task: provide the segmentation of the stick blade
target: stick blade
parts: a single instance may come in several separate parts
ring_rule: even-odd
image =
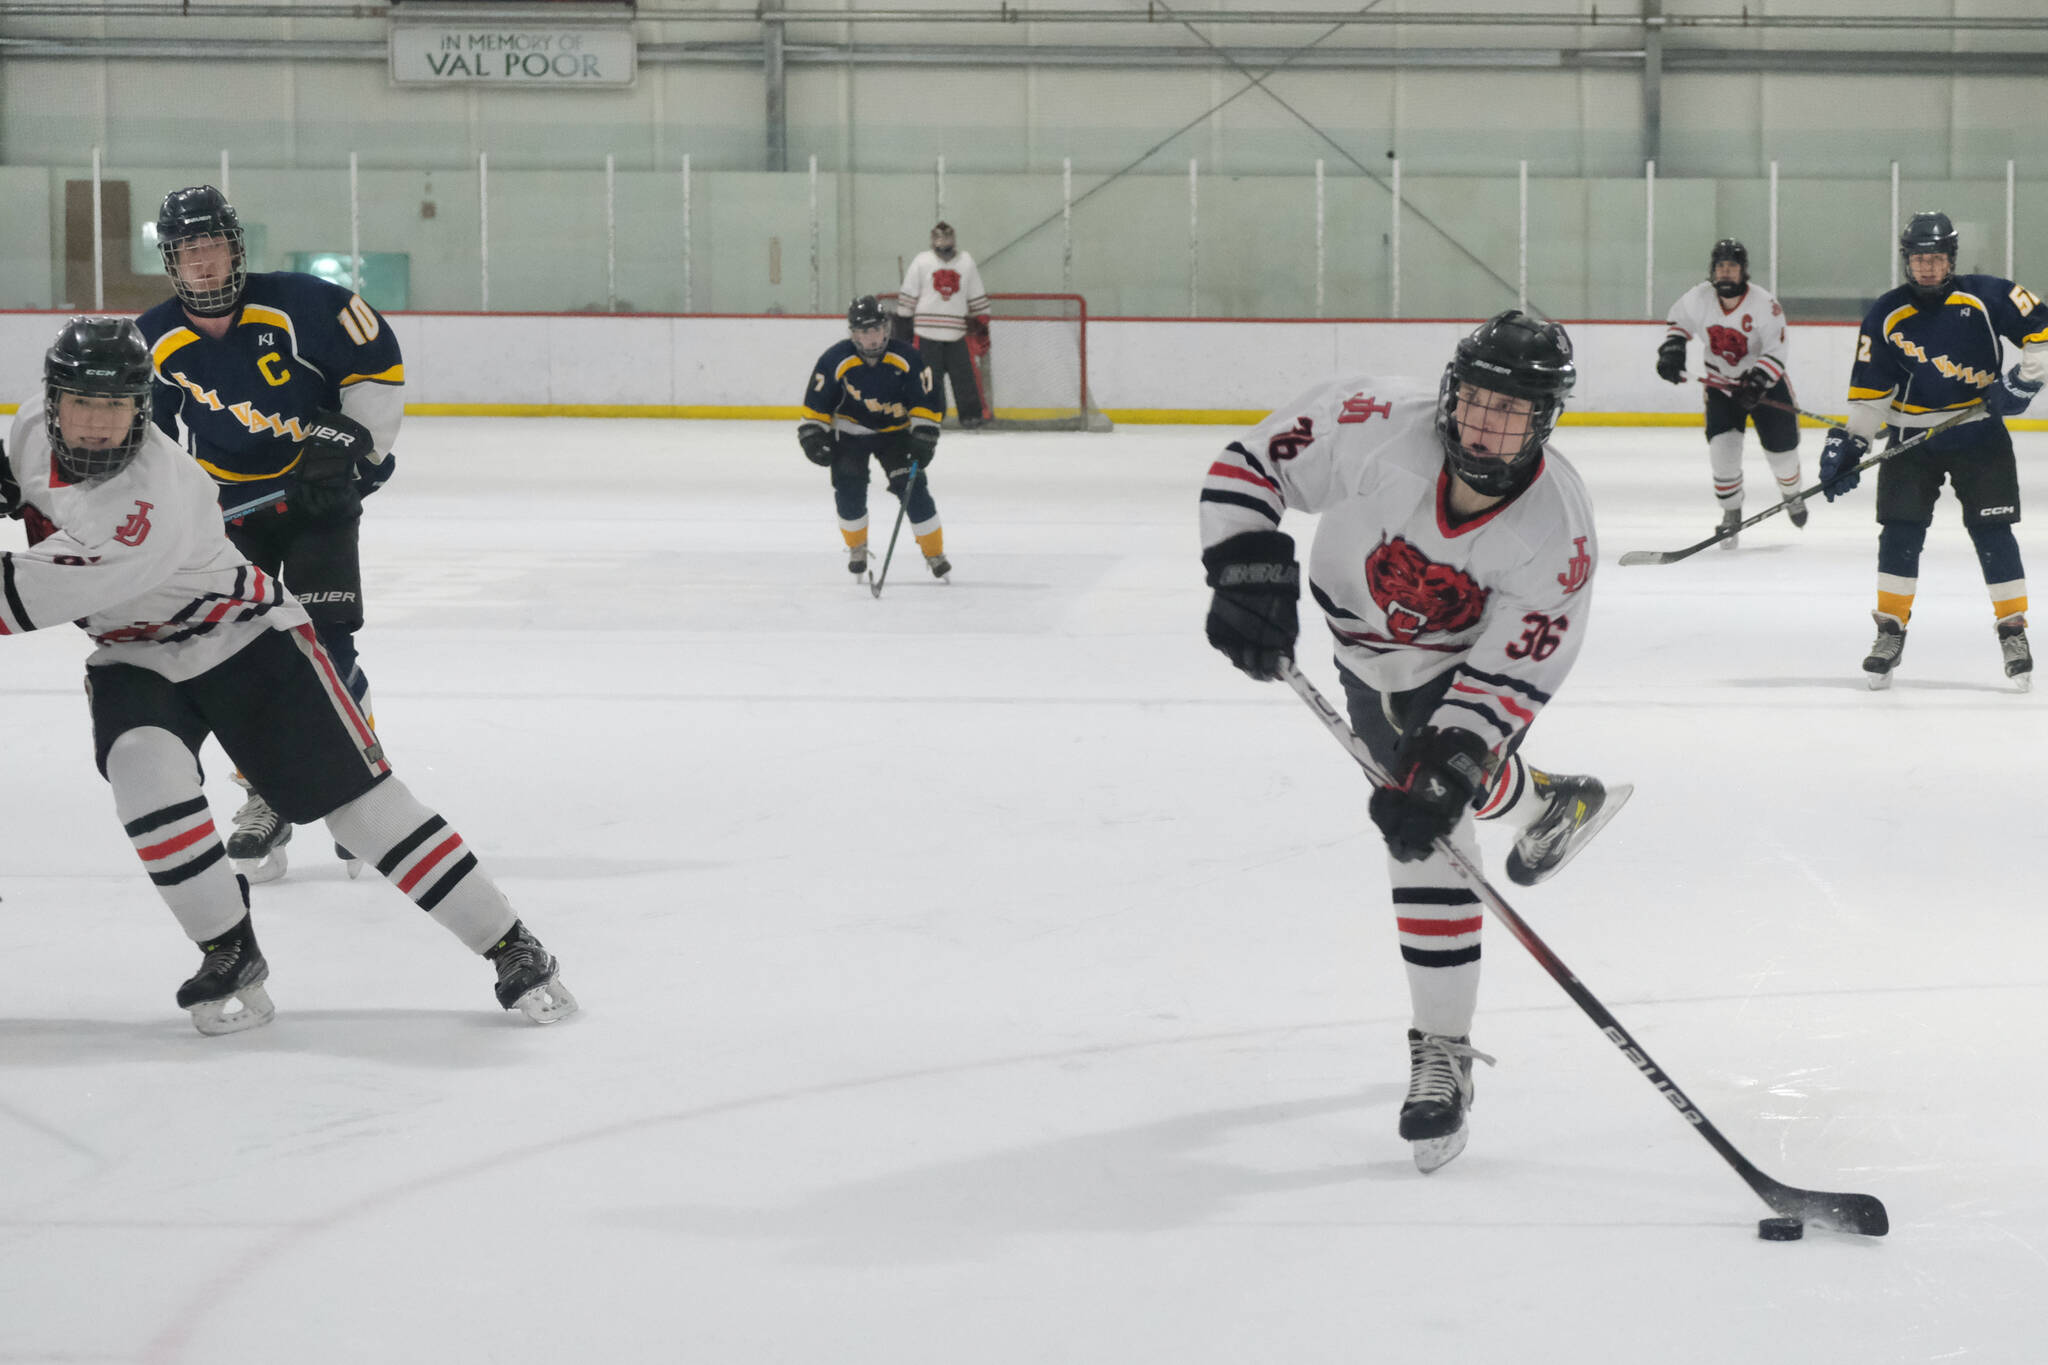
[[[1765,1202],[1779,1215],[1799,1218],[1808,1225],[1836,1231],[1874,1237],[1885,1236],[1889,1230],[1888,1213],[1883,1203],[1874,1196],[1856,1193],[1836,1193],[1780,1187],[1766,1193]]]
[[[1623,566],[1656,565],[1672,563],[1689,556],[1690,551],[1632,551],[1623,553],[1619,558],[1618,563]]]

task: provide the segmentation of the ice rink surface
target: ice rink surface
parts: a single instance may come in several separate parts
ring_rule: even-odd
[[[1246,681],[1203,643],[1195,490],[1226,429],[1127,428],[1109,436],[948,435],[933,471],[956,582],[932,583],[907,536],[881,601],[848,581],[826,483],[783,424],[439,420],[407,425],[397,479],[368,506],[365,659],[398,771],[462,830],[563,964],[585,1013],[545,1031],[495,1009],[488,970],[372,874],[349,883],[318,828],[299,831],[289,880],[256,890],[277,1021],[248,1035],[202,1039],[171,997],[198,959],[138,868],[92,765],[75,630],[0,641],[8,758],[0,841],[0,1362],[801,1362],[805,1365],[1678,1361],[2038,1362],[2048,1350],[2048,1100],[2040,1080],[2048,953],[2040,867],[2045,700],[2003,679],[1987,600],[1952,499],[1940,506],[1899,682],[1883,694],[1862,685],[1875,578],[1870,483],[1796,532],[1781,517],[1677,566],[1620,569],[1621,551],[1685,546],[1716,522],[1699,432],[1566,428],[1561,442],[1595,493],[1602,543],[1587,651],[1526,747],[1541,766],[1636,781],[1635,802],[1554,880],[1508,895],[1739,1148],[1781,1181],[1884,1198],[1892,1236],[1758,1242],[1763,1206],[1498,926],[1490,926],[1476,1044],[1489,1052],[1466,1155],[1424,1179],[1394,1129],[1405,1080],[1406,991],[1364,781],[1287,689]],[[2048,516],[2048,436],[2019,435],[2027,497]],[[1304,667],[1335,689],[1320,621],[1308,619]],[[224,823],[239,796],[209,749],[209,792]],[[1772,486],[1752,438],[1747,469],[1753,510]],[[2020,542],[2048,576],[2048,547],[2025,521]],[[895,511],[876,488],[876,542]]]

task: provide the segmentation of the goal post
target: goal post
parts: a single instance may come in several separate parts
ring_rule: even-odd
[[[1087,307],[1083,295],[1058,293],[991,294],[989,349],[975,360],[987,417],[983,431],[1110,431],[1112,424],[1094,403],[1089,384]]]

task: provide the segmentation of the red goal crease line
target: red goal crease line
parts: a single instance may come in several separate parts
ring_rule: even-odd
[[[416,403],[408,403],[403,411],[409,417],[531,418],[608,418],[674,420],[744,420],[798,422],[804,413],[800,407],[745,405]],[[1270,410],[1234,409],[1105,408],[1101,410],[1113,423],[1139,425],[1211,425],[1249,427],[1270,416]],[[1637,412],[1566,412],[1559,425],[1610,427],[1703,427],[1703,413]],[[1037,420],[1071,416],[1071,409],[1002,407],[1003,418]],[[2007,418],[2006,427],[2015,431],[2048,432],[2048,419]],[[1799,426],[1818,429],[1826,425],[1801,417]],[[18,404],[0,404],[0,414],[14,415]]]

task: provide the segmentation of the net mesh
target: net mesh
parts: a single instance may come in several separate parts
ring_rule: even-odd
[[[989,349],[975,359],[987,417],[983,430],[1111,430],[1111,421],[1094,405],[1088,382],[1086,305],[1083,296],[1070,294],[992,294]]]

